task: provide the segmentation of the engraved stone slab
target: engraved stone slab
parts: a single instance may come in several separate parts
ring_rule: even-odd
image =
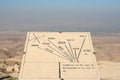
[[[93,54],[94,52],[93,46],[92,44],[91,37],[89,32],[28,32],[27,36],[26,43],[24,51],[25,53],[23,56],[19,78],[19,80],[100,80],[98,71],[97,66],[95,55]]]

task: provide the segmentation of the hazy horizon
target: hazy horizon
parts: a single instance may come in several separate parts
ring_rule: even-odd
[[[116,33],[120,32],[120,0],[0,0],[0,31],[89,31],[94,33],[95,32],[109,32]]]

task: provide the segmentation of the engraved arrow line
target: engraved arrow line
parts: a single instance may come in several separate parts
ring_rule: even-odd
[[[68,57],[72,62],[72,58],[66,53],[68,52],[64,52],[61,50],[56,46],[58,50],[62,53],[66,55],[66,57]]]
[[[74,54],[75,52],[75,58],[77,61],[77,57],[76,50],[75,48],[74,52],[75,50]]]
[[[66,56],[68,56],[71,61],[72,61],[72,59],[67,52],[64,52]]]
[[[61,54],[69,58],[70,59],[72,59],[67,56],[63,54],[65,54],[65,53],[60,50],[52,41],[48,40],[51,44],[61,52],[62,52]]]
[[[47,46],[50,48],[55,51],[61,55],[63,55],[61,56],[70,61],[72,60],[68,59],[68,57],[67,57],[56,50],[50,46]]]
[[[65,47],[66,48],[68,53],[70,54],[72,60],[72,58],[73,58],[71,53],[66,44]]]
[[[80,54],[82,50],[85,40],[85,37],[82,43],[81,47],[78,54],[77,59],[79,59]]]
[[[67,52],[64,52],[61,50],[56,46],[58,50],[64,54],[72,61],[72,59]]]
[[[70,42],[68,42],[71,52],[73,59],[74,60],[75,59],[74,56],[72,48]]]
[[[42,48],[37,46],[37,48],[38,48],[45,51],[57,56],[63,59],[67,59],[54,53],[48,51]]]

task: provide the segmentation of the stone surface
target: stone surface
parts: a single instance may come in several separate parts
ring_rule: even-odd
[[[98,72],[96,60],[93,47],[90,34],[89,32],[61,32],[63,33],[55,32],[29,32],[27,36],[25,48],[22,63],[19,78],[19,80],[84,80],[99,80],[99,74]]]

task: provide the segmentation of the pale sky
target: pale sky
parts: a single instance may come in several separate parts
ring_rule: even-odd
[[[120,0],[0,0],[0,31],[42,31],[81,31],[100,32],[120,32]]]

